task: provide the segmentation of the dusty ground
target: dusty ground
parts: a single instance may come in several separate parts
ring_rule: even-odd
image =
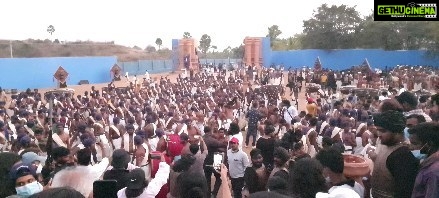
[[[85,91],[90,91],[92,86],[94,86],[96,90],[100,90],[104,87],[107,87],[110,82],[106,82],[106,83],[93,84],[77,85],[68,85],[68,88],[71,88],[75,90],[75,95],[83,95]],[[156,77],[157,81],[162,76],[168,76],[169,79],[176,82],[177,76],[178,78],[179,73],[175,73],[167,72],[169,73],[151,74],[150,73],[150,78],[155,79]],[[129,83],[126,78],[122,78],[122,80],[120,81],[115,81],[115,86],[118,87],[125,87],[129,85]],[[39,93],[43,93],[47,91],[55,89],[53,88],[42,88],[44,89],[39,89]],[[146,77],[143,75],[138,75],[137,78],[139,82],[142,82],[144,77]],[[129,77],[132,78],[132,76]]]

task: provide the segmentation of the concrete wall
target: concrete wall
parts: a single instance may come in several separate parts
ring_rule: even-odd
[[[282,51],[271,51],[271,54],[267,53],[264,53],[264,60],[269,55],[272,64],[282,64],[286,67],[298,68],[304,66],[313,67],[315,61],[317,57],[320,57],[321,63],[323,68],[328,68],[336,70],[346,69],[360,64],[367,58],[372,68],[376,68],[385,69],[386,66],[391,67],[404,64],[409,65],[422,65],[439,66],[439,60],[428,59],[425,55],[426,51],[420,50],[411,50],[389,51],[378,49],[348,49],[344,50],[304,50]]]
[[[24,90],[28,88],[41,88],[56,87],[56,80],[54,81],[53,75],[60,65],[69,73],[67,81],[67,85],[77,85],[80,80],[87,80],[91,83],[102,83],[111,81],[110,72],[111,67],[117,62],[117,57],[53,57],[49,58],[0,58],[0,86],[5,89],[15,89]]]

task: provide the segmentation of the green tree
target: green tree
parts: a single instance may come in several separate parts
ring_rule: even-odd
[[[231,49],[232,50],[231,46],[229,46],[223,50],[223,53],[227,53],[225,54],[231,53]]]
[[[145,49],[146,52],[149,53],[156,52],[156,48],[154,46],[150,45],[148,45]]]
[[[159,51],[160,50],[162,43],[162,39],[161,38],[157,38],[155,42],[155,43],[158,47]]]
[[[184,38],[192,38],[191,34],[188,32],[184,32],[183,37]]]
[[[283,31],[279,30],[279,26],[277,25],[273,25],[270,27],[268,27],[268,35],[267,33],[266,37],[269,37],[271,42],[271,47],[273,47],[273,43],[282,32]]]
[[[355,47],[355,31],[362,20],[359,14],[355,9],[355,7],[349,7],[345,5],[337,6],[333,4],[330,8],[327,4],[323,4],[314,12],[312,18],[303,22],[304,31],[303,29],[304,36],[302,40],[302,44],[304,48],[327,49],[336,49],[351,48]]]
[[[55,29],[53,25],[49,25],[47,29],[47,32],[51,34],[52,36],[53,32],[55,32]]]
[[[233,53],[233,58],[235,58],[242,59],[244,56],[244,52],[245,50],[244,45],[241,44],[239,47],[234,47],[236,48],[231,49],[232,55]]]
[[[209,35],[205,34],[203,34],[199,42],[200,42],[200,46],[199,47],[202,53],[205,54],[206,54],[206,53],[210,47],[211,45],[211,37]]]
[[[414,50],[424,48],[431,42],[427,33],[432,32],[428,30],[429,22],[401,21],[374,21],[373,14],[367,16],[363,22],[359,26],[356,32],[356,40],[358,47],[363,48],[379,48],[387,50]]]
[[[426,26],[426,32],[425,30],[426,36],[426,38],[428,41],[425,46],[429,51],[428,50],[428,55],[432,57],[433,58],[438,58],[439,60],[439,25],[438,23],[433,21],[429,21]]]
[[[217,46],[213,45],[211,47],[213,50],[213,52],[214,54],[216,49],[217,51]]]

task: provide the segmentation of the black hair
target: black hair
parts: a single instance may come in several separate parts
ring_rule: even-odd
[[[424,116],[419,114],[412,114],[406,117],[407,120],[413,118],[417,119],[418,124],[421,123],[427,122],[426,121],[426,120]]]
[[[77,156],[78,164],[84,166],[88,166],[91,162],[91,160],[92,152],[90,148],[85,148],[83,149],[82,149],[77,152]]]
[[[231,123],[229,127],[228,134],[229,135],[234,135],[239,133],[240,131],[239,125],[236,123]]]
[[[274,126],[272,125],[266,125],[264,130],[264,134],[268,135],[273,133],[275,130]]]
[[[211,133],[212,131],[210,127],[208,126],[204,126],[204,130],[203,130],[205,134],[207,133]]]
[[[315,117],[311,117],[309,121],[309,125],[312,126],[316,126],[318,121],[319,120]]]
[[[427,102],[427,101],[430,96],[428,95],[423,95],[419,97],[419,101],[420,103],[424,103]]]
[[[254,149],[253,148],[250,152],[250,156],[251,158],[252,159],[258,156],[258,155],[262,155],[261,152],[261,150],[257,148]]]
[[[52,150],[52,156],[54,160],[58,160],[56,159],[67,156],[70,154],[70,150],[64,147],[57,147]]]
[[[414,94],[410,92],[404,91],[406,92],[403,92],[398,96],[396,98],[398,102],[402,105],[405,103],[409,105],[410,107],[415,108],[416,108],[418,104],[418,100]]]
[[[270,178],[269,177],[267,184],[267,188],[271,191],[279,193],[279,194],[288,195],[288,182],[283,178],[278,176],[274,176]]]
[[[343,156],[340,152],[333,148],[326,148],[328,149],[323,149],[319,151],[315,157],[323,166],[329,168],[332,172],[342,174],[344,169],[344,161]]]
[[[208,189],[207,184],[206,177],[202,175],[199,173],[194,173],[184,172],[178,176],[177,179],[177,183],[179,186],[179,190],[181,198],[205,198],[208,193],[207,192]]]
[[[427,143],[433,144],[429,146],[434,146],[437,150],[439,147],[439,132],[438,134],[439,128],[439,123],[435,122],[425,122],[414,126],[408,130],[409,134],[413,134],[417,136],[420,142],[424,144]]]
[[[431,96],[431,104],[434,105],[434,104],[439,105],[439,93],[436,94]]]
[[[322,139],[322,144],[325,145],[332,146],[333,145],[333,141],[332,138],[328,137],[329,136],[324,136]]]
[[[200,149],[200,146],[197,144],[190,144],[189,148],[191,152],[193,155],[197,154]]]
[[[296,161],[289,174],[290,178],[289,185],[292,189],[291,189],[294,194],[303,197],[315,197],[318,192],[326,192],[327,188],[325,184],[326,182],[322,172],[322,166],[316,159],[312,158],[303,158],[297,161]]]
[[[126,188],[125,190],[125,194],[127,198],[135,198],[140,196],[144,191],[144,189],[148,186],[148,182],[146,179],[143,183],[143,184],[142,188],[138,189],[130,189]]]
[[[279,158],[281,160],[282,164],[285,164],[290,158],[288,151],[285,148],[281,147],[277,147],[274,149],[273,156],[274,157]]]
[[[190,155],[182,155],[180,159],[175,162],[173,167],[172,168],[174,172],[183,172],[189,170],[189,169],[195,162],[195,158],[194,156],[189,154]]]
[[[293,150],[296,151],[297,151],[303,148],[303,146],[304,146],[302,142],[297,142],[299,143],[295,143],[293,147]]]

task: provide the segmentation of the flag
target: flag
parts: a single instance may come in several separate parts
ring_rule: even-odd
[[[58,80],[59,81],[65,82],[65,80],[66,80],[69,73],[61,66],[59,66],[59,67],[55,73],[54,76],[54,78]]]
[[[363,71],[370,73],[373,73],[373,71],[366,57],[365,59],[361,65],[359,66],[361,67]]]
[[[314,69],[315,71],[319,71],[322,70],[322,66],[319,58],[318,56],[317,58],[314,65]]]

